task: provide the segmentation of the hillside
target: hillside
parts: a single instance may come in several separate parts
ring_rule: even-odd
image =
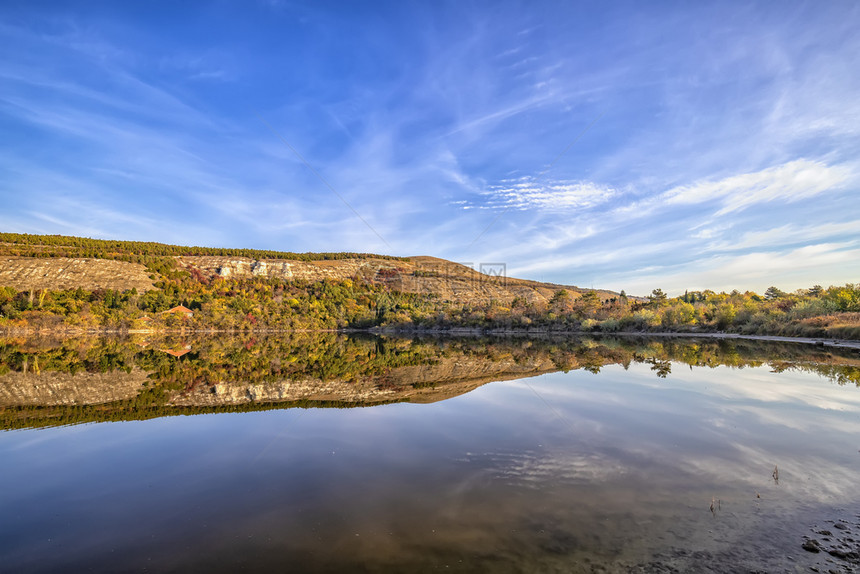
[[[157,331],[257,331],[369,329],[426,331],[471,330],[544,332],[621,331],[726,332],[744,334],[860,339],[860,284],[824,287],[819,285],[789,293],[772,286],[761,296],[753,292],[687,291],[683,296],[671,298],[657,288],[646,298],[506,277],[503,265],[481,265],[482,273],[467,265],[426,256],[405,258],[361,253],[299,253],[177,246],[153,243],[106,241],[70,237],[0,234],[0,330],[8,332]]]
[[[0,287],[12,287],[18,291],[75,289],[79,287],[87,290],[108,289],[123,291],[134,289],[141,293],[154,288],[160,271],[179,269],[210,280],[216,278],[233,279],[254,278],[309,281],[334,280],[360,280],[396,291],[421,295],[433,295],[444,301],[472,304],[486,304],[493,300],[506,305],[516,298],[539,304],[545,303],[560,289],[567,289],[575,299],[583,290],[575,287],[483,274],[466,265],[427,256],[405,258],[355,253],[299,253],[176,246],[152,243],[95,240],[63,236],[47,236],[0,234]],[[596,291],[602,300],[618,295],[608,291]]]
[[[135,289],[141,293],[154,288],[150,273],[143,265],[121,261],[85,258],[44,258],[0,256],[0,287],[11,287],[19,291],[61,290],[82,288],[86,290],[109,289],[120,291]]]
[[[247,278],[256,277],[311,281],[327,279],[338,281],[360,279],[369,283],[381,284],[395,291],[425,295],[435,295],[444,301],[475,304],[485,304],[493,300],[507,305],[517,296],[531,303],[545,303],[560,289],[567,289],[574,298],[583,291],[578,287],[552,284],[507,277],[493,276],[481,273],[468,266],[430,256],[416,256],[401,260],[382,259],[372,256],[360,259],[305,261],[278,259],[261,259],[202,256],[183,256],[177,258],[178,265],[189,270],[196,269],[209,278]],[[618,294],[607,291],[597,291],[601,298],[606,299]]]

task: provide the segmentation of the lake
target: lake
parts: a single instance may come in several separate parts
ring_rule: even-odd
[[[801,344],[688,338],[407,338],[300,333],[281,336],[91,339],[0,339],[0,563],[4,572],[432,572],[761,572],[859,571],[860,560],[860,351]]]

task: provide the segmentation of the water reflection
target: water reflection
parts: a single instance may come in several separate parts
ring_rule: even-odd
[[[657,377],[667,378],[675,365],[742,368],[766,365],[776,372],[801,370],[816,373],[840,384],[860,385],[860,354],[854,349],[824,349],[808,345],[740,340],[664,340],[620,338],[527,339],[505,338],[404,338],[353,336],[331,333],[294,333],[286,336],[250,337],[200,337],[193,339],[110,338],[61,340],[0,339],[0,428],[11,429],[100,421],[139,420],[176,414],[259,410],[294,407],[342,407],[380,405],[395,402],[433,402],[461,395],[489,382],[527,377],[558,371],[584,370],[595,374],[608,365],[646,364]],[[753,391],[774,393],[769,387],[758,387]]]
[[[601,339],[562,340],[380,339],[329,335],[319,338],[157,342],[141,347],[134,341],[6,342],[2,384],[51,375],[53,404],[5,403],[7,427],[50,426],[79,411],[82,420],[122,419],[129,422],[0,433],[4,472],[0,473],[0,555],[9,571],[305,571],[382,572],[451,570],[465,572],[719,571],[851,571],[851,560],[801,549],[805,534],[832,548],[860,538],[856,478],[860,469],[860,397],[857,353],[778,343]],[[110,396],[95,375],[128,377],[144,375],[135,395]],[[73,397],[90,405],[62,404],[72,396],[62,376],[90,380],[93,388]],[[353,406],[388,402],[369,409],[283,408],[316,405]],[[235,410],[209,416],[162,418],[163,414]],[[191,351],[178,359],[161,351],[188,344]],[[6,388],[3,395],[21,401],[32,395]],[[845,520],[846,535],[827,520]]]

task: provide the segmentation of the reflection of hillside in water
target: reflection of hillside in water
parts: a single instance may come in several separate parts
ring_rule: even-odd
[[[825,349],[811,345],[749,340],[614,338],[408,338],[357,336],[332,333],[294,333],[260,337],[205,337],[148,339],[133,336],[125,338],[48,340],[40,339],[0,339],[0,424],[7,429],[97,421],[142,419],[175,414],[261,410],[270,408],[367,406],[397,402],[433,402],[466,393],[488,382],[522,378],[555,371],[586,370],[596,373],[608,365],[649,364],[657,377],[670,376],[673,366],[708,367],[726,366],[738,368],[767,364],[777,371],[796,369],[817,373],[838,384],[860,384],[860,357],[855,350]]]

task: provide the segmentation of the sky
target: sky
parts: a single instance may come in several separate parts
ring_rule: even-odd
[[[785,290],[860,282],[860,8],[857,2],[548,2],[460,1],[289,2],[285,1],[143,2],[41,2],[5,0],[0,7],[0,231],[306,252],[343,251],[435,256],[474,265],[504,263],[510,276],[644,295],[657,287],[674,296],[688,290]]]

